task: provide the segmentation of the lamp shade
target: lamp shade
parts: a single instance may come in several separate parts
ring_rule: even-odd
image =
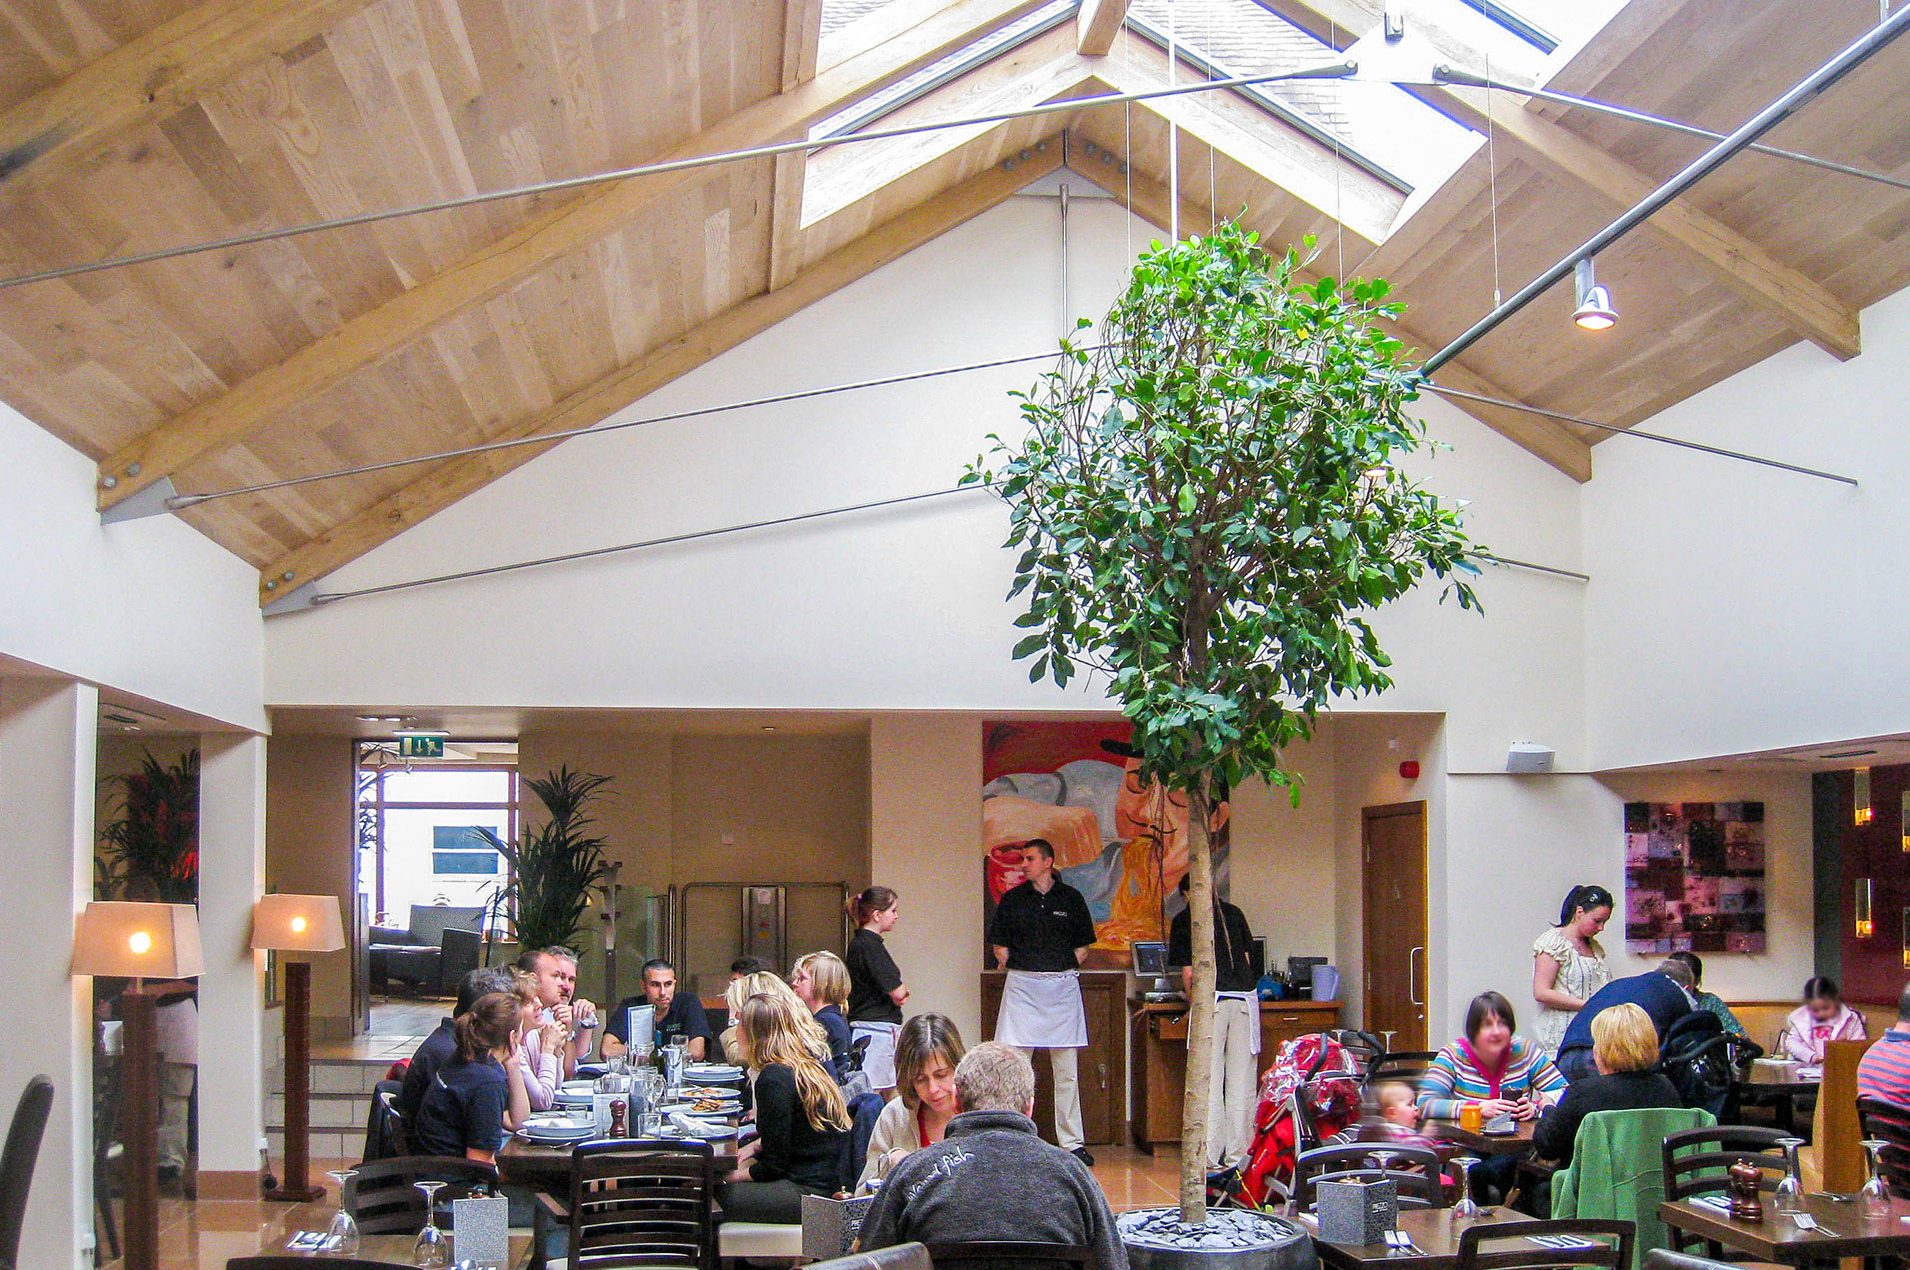
[[[339,900],[335,895],[275,894],[264,894],[255,904],[251,947],[256,950],[319,952],[335,951],[345,947]]]
[[[190,905],[118,901],[93,901],[80,913],[76,926],[71,974],[139,978],[183,978],[201,975],[204,966],[196,908]]]

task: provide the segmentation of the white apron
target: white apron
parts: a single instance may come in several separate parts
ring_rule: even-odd
[[[1260,1054],[1262,1041],[1261,1028],[1261,1014],[1257,992],[1249,991],[1230,992],[1216,991],[1215,996],[1216,1003],[1229,1000],[1241,1000],[1249,1003],[1247,1030],[1250,1041],[1249,1052],[1255,1055]],[[1192,1038],[1192,1029],[1190,1025],[1186,1044],[1191,1048]]]
[[[1085,1013],[1077,971],[1037,972],[1009,970],[1006,978],[994,1040],[1024,1049],[1079,1049],[1088,1045]]]

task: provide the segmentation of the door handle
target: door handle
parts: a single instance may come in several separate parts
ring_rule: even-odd
[[[1409,1003],[1415,1006],[1423,1007],[1427,1003],[1419,997],[1417,988],[1418,978],[1417,959],[1424,956],[1425,949],[1422,945],[1409,949],[1408,964],[1408,979]]]

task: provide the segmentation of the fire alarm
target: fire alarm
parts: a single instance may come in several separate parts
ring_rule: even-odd
[[[1415,760],[1406,760],[1399,764],[1399,773],[1402,778],[1408,780],[1414,780],[1418,778],[1420,773],[1420,764]]]

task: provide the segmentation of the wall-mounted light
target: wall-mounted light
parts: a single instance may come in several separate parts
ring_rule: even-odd
[[[1910,908],[1906,908],[1902,910],[1901,929],[1902,935],[1901,942],[1904,968],[1910,968]]]
[[[1857,879],[1855,890],[1854,915],[1854,933],[1856,938],[1868,938],[1874,934],[1872,878],[1867,877]]]
[[[1575,285],[1576,307],[1572,320],[1582,329],[1601,331],[1615,326],[1618,316],[1607,288],[1596,283],[1593,259],[1587,256],[1577,262],[1575,270]]]
[[[1855,826],[1861,827],[1870,825],[1874,818],[1871,790],[1871,772],[1869,767],[1856,768],[1853,775],[1854,801],[1853,821]]]

